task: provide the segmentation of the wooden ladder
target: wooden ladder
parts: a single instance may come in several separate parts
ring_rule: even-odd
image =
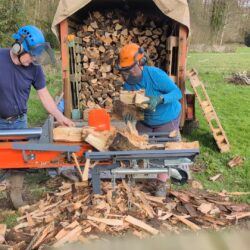
[[[219,149],[221,153],[228,152],[230,151],[230,145],[228,140],[224,131],[217,115],[212,104],[205,88],[204,84],[199,80],[197,72],[193,69],[192,69],[187,74],[189,78],[193,89],[200,105],[203,111],[203,113],[206,119],[213,134],[213,136]]]

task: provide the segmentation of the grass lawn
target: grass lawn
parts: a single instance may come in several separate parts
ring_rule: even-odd
[[[34,88],[32,88],[32,89],[28,103],[28,121],[29,127],[32,127],[41,126],[44,122],[48,115],[48,114],[43,107],[43,106]],[[45,67],[46,79],[46,84],[49,91],[52,96],[58,96],[61,94],[62,90],[61,70],[59,67],[55,68],[52,68],[48,66]]]
[[[250,70],[250,48],[238,48],[235,53],[189,53],[188,58],[188,68],[195,68],[198,72],[200,78],[205,85],[210,98],[224,129],[231,145],[231,152],[224,154],[219,153],[214,142],[207,123],[201,112],[198,102],[196,104],[196,114],[201,126],[187,138],[191,140],[199,140],[201,145],[201,154],[198,160],[207,168],[204,173],[195,175],[195,177],[201,181],[207,189],[234,191],[250,191],[250,173],[249,169],[250,163],[250,118],[249,114],[250,108],[250,86],[237,86],[226,82],[226,78],[230,76],[232,72],[240,72]],[[235,155],[239,155],[245,158],[245,162],[243,166],[231,169],[227,166],[227,162]],[[209,177],[219,173],[222,173],[222,180],[215,182],[209,181]],[[240,198],[250,202],[250,197]]]

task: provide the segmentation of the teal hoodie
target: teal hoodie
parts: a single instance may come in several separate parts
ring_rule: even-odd
[[[182,97],[181,91],[178,87],[168,75],[162,70],[158,68],[149,66],[144,66],[142,73],[142,78],[140,82],[136,84],[129,84],[125,82],[123,86],[123,90],[133,91],[143,89],[145,89],[145,96],[163,96],[163,103],[157,106],[155,112],[149,111],[148,110],[144,111],[144,122],[148,125],[154,126],[155,125],[161,125],[169,122],[175,119],[180,115],[181,109],[181,105],[179,101]]]

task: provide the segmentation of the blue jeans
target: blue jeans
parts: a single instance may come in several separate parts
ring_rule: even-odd
[[[18,129],[27,128],[27,115],[25,114],[23,115],[15,120],[16,121],[7,121],[3,119],[0,118],[0,129]]]

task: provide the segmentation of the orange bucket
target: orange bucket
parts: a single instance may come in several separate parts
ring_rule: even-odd
[[[88,124],[90,127],[94,127],[96,131],[99,131],[110,130],[110,116],[106,110],[104,109],[93,109],[89,111],[88,120]]]

